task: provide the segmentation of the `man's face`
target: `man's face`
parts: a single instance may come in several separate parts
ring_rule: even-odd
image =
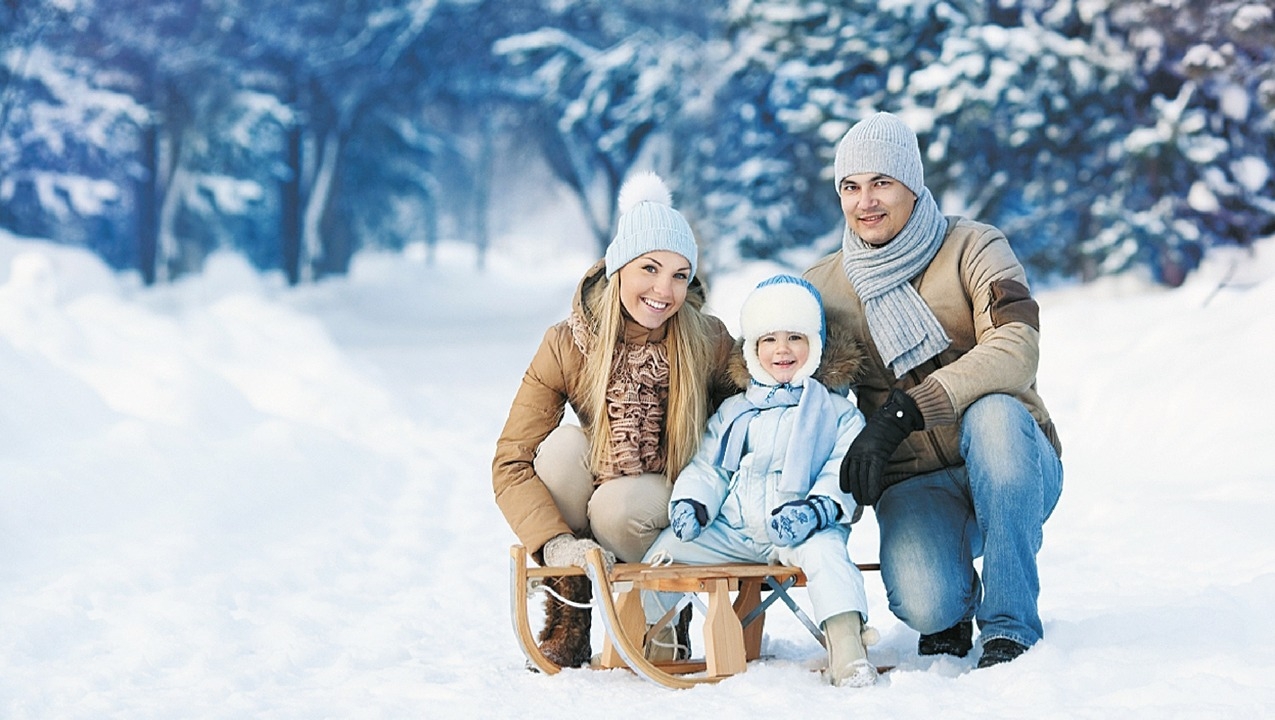
[[[894,178],[876,173],[861,173],[843,178],[838,188],[841,206],[849,228],[859,237],[872,246],[883,246],[893,240],[910,218],[917,198],[915,194],[902,183]]]

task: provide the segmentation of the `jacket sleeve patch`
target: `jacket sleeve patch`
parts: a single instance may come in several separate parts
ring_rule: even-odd
[[[993,327],[1000,327],[1012,322],[1023,322],[1039,332],[1039,307],[1024,284],[1014,280],[998,280],[991,283],[989,309]]]

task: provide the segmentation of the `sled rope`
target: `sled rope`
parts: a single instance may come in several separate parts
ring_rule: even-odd
[[[567,605],[580,609],[592,609],[594,605],[593,601],[585,602],[580,602],[569,599],[565,597],[543,582],[543,579],[535,579],[528,583],[527,597],[530,597],[538,592],[543,592],[555,598],[559,601]]]
[[[648,564],[652,567],[663,567],[672,565],[674,561],[670,553],[666,550],[658,550],[651,558]]]

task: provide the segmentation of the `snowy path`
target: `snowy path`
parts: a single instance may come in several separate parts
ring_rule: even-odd
[[[365,258],[350,277],[292,291],[220,257],[204,277],[145,292],[76,251],[0,238],[0,488],[0,717],[13,720],[61,718],[632,718],[736,715],[883,718],[1257,718],[1275,713],[1275,548],[1267,523],[1275,513],[1267,408],[1275,404],[1275,384],[1261,380],[1275,350],[1275,280],[1210,297],[1209,273],[1174,293],[1110,284],[1044,293],[1045,345],[1041,387],[1064,432],[1067,486],[1041,555],[1047,640],[1012,665],[973,673],[971,660],[917,658],[914,634],[889,616],[878,578],[868,576],[874,623],[884,635],[875,657],[900,666],[879,686],[859,693],[822,686],[814,672],[822,651],[796,622],[776,613],[768,627],[767,651],[776,658],[718,685],[673,694],[622,672],[571,671],[551,678],[527,673],[508,624],[507,549],[513,538],[490,497],[490,455],[517,382],[545,326],[561,316],[580,264],[556,258],[552,270],[509,261],[476,275],[465,255],[443,256],[435,269],[394,258]],[[724,316],[734,312],[752,278],[722,278],[713,303]],[[851,550],[870,560],[876,548],[870,519],[856,528]]]

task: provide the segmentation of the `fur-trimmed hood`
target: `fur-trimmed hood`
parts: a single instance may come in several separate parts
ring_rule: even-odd
[[[819,368],[811,376],[833,391],[842,394],[848,390],[864,368],[865,354],[861,345],[847,334],[830,332]],[[747,366],[743,351],[743,339],[737,337],[729,366],[730,378],[741,391],[747,389],[752,378]]]

